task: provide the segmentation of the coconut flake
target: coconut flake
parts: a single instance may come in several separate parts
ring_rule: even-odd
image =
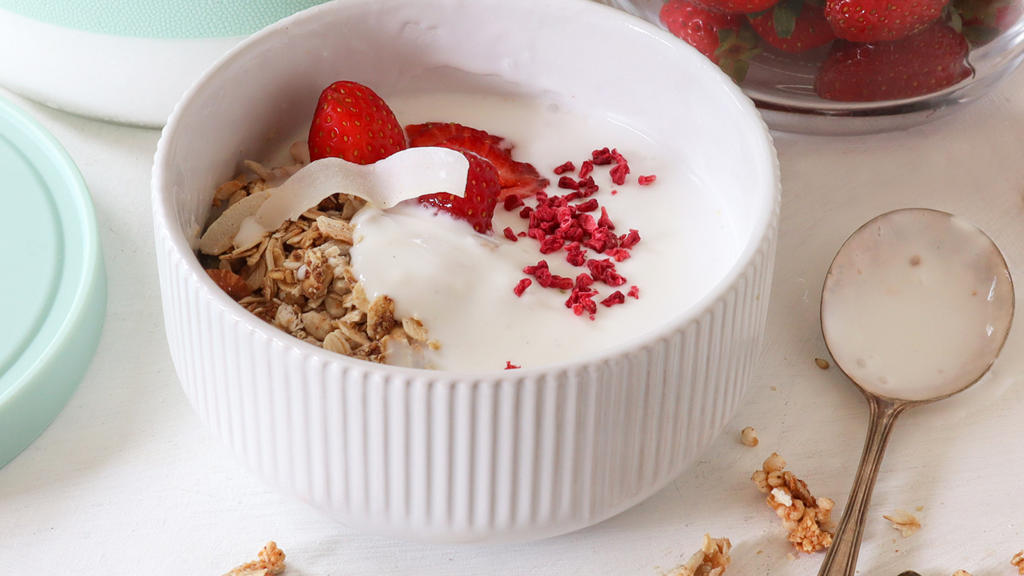
[[[323,158],[303,167],[279,187],[270,189],[270,196],[253,216],[244,219],[233,242],[236,249],[244,249],[258,244],[266,235],[280,227],[285,221],[297,219],[301,214],[334,193],[344,193],[359,197],[382,209],[388,209],[402,201],[437,192],[446,192],[459,196],[464,194],[469,166],[468,160],[459,152],[447,148],[431,147],[418,147],[403,150],[373,164],[359,165],[337,158]]]
[[[270,196],[269,191],[264,190],[248,196],[233,204],[214,221],[200,239],[198,247],[204,254],[218,255],[229,249],[243,221],[257,213],[261,206]]]

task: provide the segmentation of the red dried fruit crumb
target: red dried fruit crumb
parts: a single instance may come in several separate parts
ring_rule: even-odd
[[[522,367],[518,365],[514,365],[509,361],[507,361],[506,364],[505,370],[515,369],[519,369]]]
[[[615,160],[608,147],[602,149],[593,151],[592,155],[593,165],[605,165],[610,164]]]
[[[590,212],[594,211],[599,207],[598,203],[596,199],[592,198],[573,207],[579,212]]]
[[[506,227],[503,231],[505,237],[513,242],[517,242],[518,238],[514,232],[510,227]]]
[[[630,249],[640,241],[640,236],[637,230],[631,228],[628,233],[620,237],[620,246],[626,249]]]
[[[631,257],[631,253],[627,250],[622,248],[613,248],[604,252],[606,255],[612,258],[617,262],[621,262]]]
[[[571,161],[568,161],[563,164],[555,168],[553,171],[556,175],[561,175],[568,172],[572,172],[576,169],[574,165]]]
[[[551,236],[546,238],[541,242],[540,251],[543,254],[549,254],[561,250],[565,243],[564,239],[557,236]]]
[[[652,175],[646,176],[642,175],[638,177],[638,184],[642,186],[648,185],[652,183],[656,180],[657,176],[653,174]]]
[[[616,195],[618,194],[618,190],[614,189],[612,190],[611,191],[611,195]]]
[[[558,187],[564,189],[579,190],[579,183],[571,177],[567,176],[561,176],[558,182]]]
[[[639,299],[639,290],[638,286],[632,286],[628,292],[627,295],[636,299]]]
[[[532,284],[532,280],[528,278],[522,278],[517,284],[514,288],[514,292],[517,297],[521,297],[527,288]]]
[[[589,160],[582,162],[579,174],[580,179],[586,178],[594,169],[594,163]]]
[[[628,164],[624,163],[619,163],[610,170],[610,175],[613,182],[618,185],[624,185],[626,178],[630,171]]]
[[[617,304],[621,304],[625,303],[625,297],[621,291],[616,291],[600,302],[601,304],[607,307],[610,307]]]
[[[516,193],[511,195],[507,196],[503,202],[504,209],[507,211],[511,211],[520,206],[525,206],[523,201]]]

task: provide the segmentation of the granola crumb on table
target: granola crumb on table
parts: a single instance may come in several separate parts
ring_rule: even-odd
[[[223,576],[275,576],[282,573],[285,569],[285,553],[277,547],[276,542],[270,541],[259,551],[257,560],[236,567]]]
[[[888,515],[883,515],[883,518],[890,521],[895,529],[899,530],[904,538],[908,537],[920,530],[921,524],[916,516],[904,510],[898,509]]]
[[[665,576],[721,576],[732,561],[729,555],[731,548],[731,541],[727,538],[711,538],[709,534],[704,534],[701,549],[697,552],[685,563],[668,572]]]
[[[741,440],[744,445],[751,447],[756,447],[759,442],[756,432],[754,428],[749,426],[744,428],[741,432]]]
[[[1017,568],[1020,575],[1024,575],[1024,550],[1022,550],[1011,558],[1011,564]]]
[[[385,294],[370,300],[350,267],[349,252],[353,243],[351,218],[366,203],[361,198],[339,193],[329,197],[294,221],[287,221],[255,246],[239,250],[221,241],[214,250],[201,248],[206,255],[216,257],[214,263],[206,262],[207,273],[218,286],[247,310],[263,320],[301,340],[339,354],[375,362],[383,362],[390,347],[408,350],[418,358],[426,349],[437,350],[441,344],[428,338],[427,330],[417,318],[396,318],[394,302]],[[269,181],[289,175],[309,161],[292,149],[298,165],[271,169],[249,160],[244,163],[257,177],[240,176],[220,186],[214,196],[214,207],[229,207],[267,189]]]
[[[830,517],[835,502],[828,498],[815,498],[809,491],[805,482],[797,478],[790,472],[784,470],[786,462],[779,454],[773,453],[764,462],[761,470],[755,471],[751,478],[761,492],[768,494],[766,501],[783,521],[783,526],[790,532],[788,539],[798,551],[809,553],[823,550],[831,545],[834,527]]]

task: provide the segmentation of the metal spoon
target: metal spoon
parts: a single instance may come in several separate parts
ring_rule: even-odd
[[[825,342],[837,365],[859,388],[870,405],[870,421],[859,468],[839,525],[818,576],[852,576],[855,571],[868,506],[890,433],[899,415],[909,408],[948,397],[970,387],[987,372],[1004,345],[1015,312],[1012,281],[1003,256],[989,237],[968,221],[946,213],[927,209],[903,209],[880,215],[854,232],[835,257],[824,282],[821,305],[821,323]]]

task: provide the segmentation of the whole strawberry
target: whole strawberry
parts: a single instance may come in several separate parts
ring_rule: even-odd
[[[332,84],[322,91],[314,115],[308,138],[310,157],[313,161],[327,157],[338,157],[357,164],[371,164],[407,147],[404,133],[393,112],[377,94],[363,85],[349,81],[340,81]]]
[[[738,83],[744,79],[749,68],[749,60],[758,53],[756,34],[746,24],[744,17],[739,14],[727,14],[713,11],[684,0],[670,0],[662,6],[659,15],[660,21],[669,32],[691,45],[714,62]]]
[[[825,0],[825,16],[835,32],[837,37],[854,42],[894,41],[908,36],[923,29],[941,16],[948,0]]]
[[[894,42],[879,42],[868,44],[857,44],[839,41],[834,44],[828,57],[820,68],[815,80],[815,91],[822,98],[835,101],[872,102],[910,98],[935,92],[958,83],[971,75],[971,70],[966,63],[968,44],[963,35],[945,24],[937,22],[914,35]]]
[[[497,170],[490,162],[471,152],[461,151],[469,162],[466,189],[462,197],[445,192],[421,196],[417,198],[420,203],[434,207],[449,214],[453,217],[466,220],[478,233],[485,233],[491,230],[494,211],[501,188],[499,183]],[[449,147],[442,142],[441,146]]]
[[[826,20],[822,8],[804,0],[782,0],[770,9],[760,13],[747,15],[751,25],[761,38],[770,45],[785,52],[800,53],[825,45],[835,39],[835,34]]]

